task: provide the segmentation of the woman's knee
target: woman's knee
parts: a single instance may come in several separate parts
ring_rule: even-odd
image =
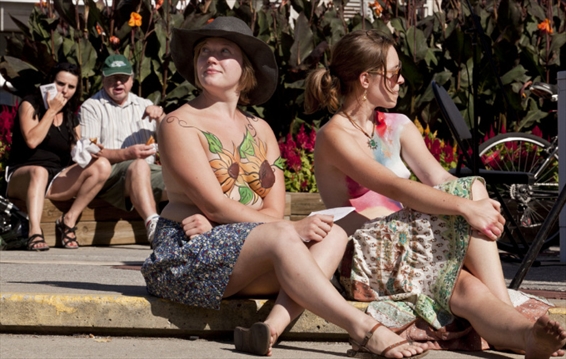
[[[263,225],[267,231],[267,241],[272,248],[273,249],[278,250],[289,251],[290,246],[297,245],[303,246],[306,249],[305,243],[301,239],[298,233],[292,223],[288,221],[277,221],[279,222],[274,222]]]
[[[490,197],[489,196],[485,185],[481,180],[477,180],[473,182],[471,190],[472,194],[472,199],[475,200],[479,200]]]

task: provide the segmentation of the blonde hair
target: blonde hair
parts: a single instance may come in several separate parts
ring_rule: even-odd
[[[255,70],[253,66],[245,53],[241,50],[243,61],[242,70],[242,74],[239,81],[239,88],[240,94],[238,104],[243,105],[247,105],[250,103],[248,95],[250,91],[254,89],[257,85],[257,80],[255,76]],[[202,41],[195,45],[194,52],[194,58],[193,58],[195,73],[195,86],[201,90],[203,89],[198,76],[197,69],[197,63],[198,57],[205,43],[206,38],[204,41]]]
[[[325,107],[331,112],[335,112],[339,109],[343,97],[353,92],[356,88],[360,74],[364,72],[375,71],[386,72],[387,58],[388,51],[396,44],[392,38],[375,30],[358,30],[345,35],[339,40],[332,49],[329,69],[318,68],[310,72],[306,79],[305,100],[305,112],[311,113]],[[383,76],[384,85],[389,89],[386,77]]]

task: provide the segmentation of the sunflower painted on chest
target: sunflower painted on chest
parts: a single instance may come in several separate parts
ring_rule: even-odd
[[[217,136],[209,132],[202,131],[207,141],[211,159],[209,163],[225,195],[247,205],[254,205],[260,203],[262,199],[266,197],[275,183],[276,178],[275,171],[278,167],[281,171],[284,167],[283,159],[279,156],[271,165],[267,159],[267,147],[266,143],[255,137],[247,130],[240,145],[233,144],[232,149],[226,149]]]

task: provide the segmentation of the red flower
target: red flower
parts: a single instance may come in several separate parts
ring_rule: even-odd
[[[305,146],[308,142],[308,137],[305,130],[304,124],[302,124],[296,136],[297,142],[301,148],[305,149]]]
[[[541,137],[543,136],[543,134],[541,130],[538,126],[535,126],[532,131],[532,134],[536,136]]]

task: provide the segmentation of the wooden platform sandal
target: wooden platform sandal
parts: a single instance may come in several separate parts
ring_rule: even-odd
[[[50,247],[49,246],[41,247],[37,247],[38,244],[46,244],[43,234],[34,234],[27,239],[27,250],[32,251],[46,251],[50,249]],[[36,238],[41,238],[37,241]]]
[[[62,216],[61,218],[56,220],[56,236],[58,240],[60,245],[68,249],[78,249],[79,247],[78,243],[76,239],[76,233],[77,227],[70,227],[65,224]],[[75,235],[74,238],[69,236],[71,233]],[[76,243],[76,246],[69,245],[73,243]]]
[[[370,340],[374,333],[382,324],[378,323],[368,332],[366,334],[361,344],[350,338],[349,341],[351,345],[358,348],[356,349],[351,349],[347,351],[347,356],[350,357],[365,359],[389,359],[384,355],[392,349],[410,342],[406,340],[403,340],[399,342],[389,346],[383,350],[380,354],[374,353],[367,348],[366,346],[369,340]],[[424,357],[428,354],[428,350],[422,353],[418,354],[408,357],[403,357],[403,359],[415,359]]]
[[[234,341],[236,350],[262,356],[266,356],[269,351],[271,343],[271,331],[269,325],[262,322],[255,322],[250,328],[236,327],[234,331]]]

